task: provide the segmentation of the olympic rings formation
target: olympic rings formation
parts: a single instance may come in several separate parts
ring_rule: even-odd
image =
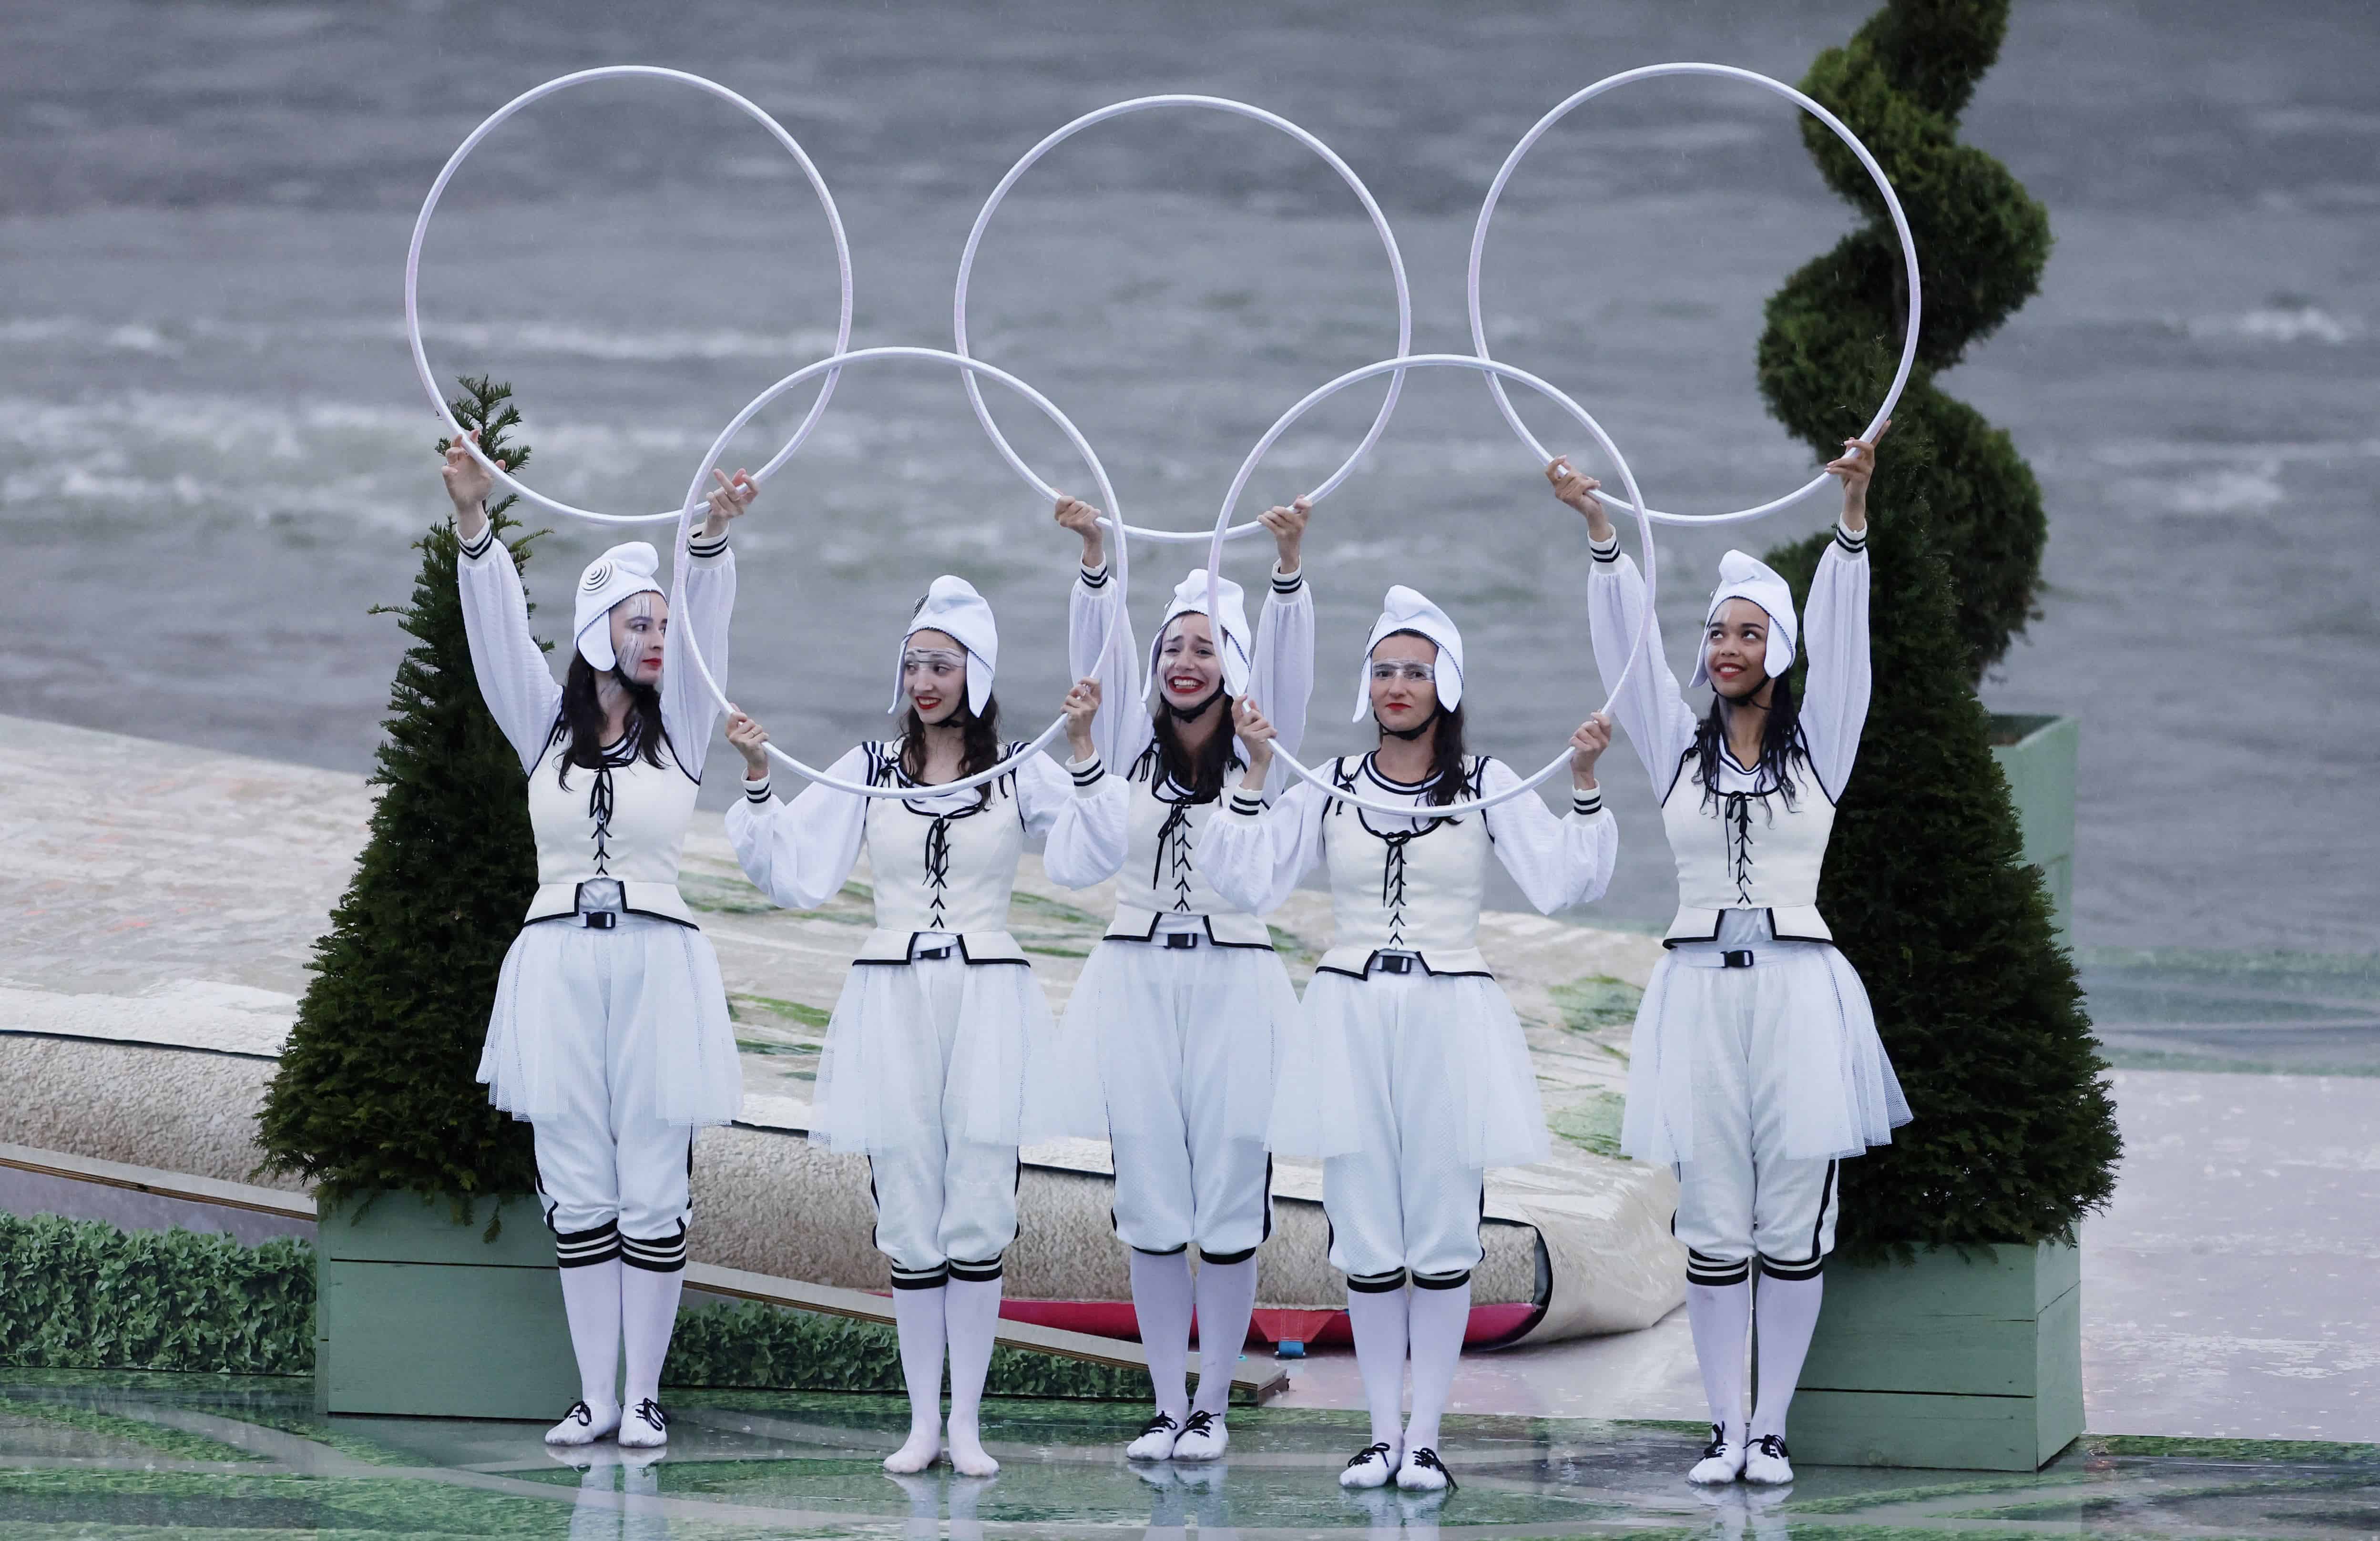
[[[1879,409],[1860,437],[1872,440],[1896,406],[1911,374],[1919,334],[1922,307],[1918,262],[1908,220],[1885,172],[1866,147],[1834,114],[1803,93],[1774,79],[1735,67],[1705,63],[1679,62],[1639,67],[1609,76],[1573,93],[1540,118],[1514,146],[1496,176],[1478,215],[1470,249],[1467,280],[1468,312],[1475,352],[1482,361],[1489,358],[1481,304],[1481,266],[1489,223],[1510,177],[1536,141],[1573,109],[1605,92],[1638,80],[1672,76],[1703,76],[1750,83],[1790,100],[1827,126],[1851,150],[1874,180],[1888,212],[1902,249],[1908,295],[1904,339],[1897,371]],[[1718,515],[1693,516],[1645,510],[1643,517],[1660,524],[1709,526],[1752,521],[1796,504],[1828,482],[1823,471],[1796,491],[1761,504]],[[1499,379],[1491,373],[1488,385],[1504,418],[1541,467],[1554,457],[1520,419]]]
[[[1225,497],[1212,535],[1208,567],[1209,613],[1220,613],[1219,574],[1231,516],[1250,477],[1277,439],[1315,406],[1342,389],[1385,372],[1433,367],[1463,368],[1522,382],[1566,410],[1609,456],[1629,493],[1628,507],[1638,518],[1645,558],[1645,598],[1641,619],[1626,661],[1605,704],[1609,710],[1646,649],[1654,623],[1658,555],[1641,491],[1624,457],[1597,421],[1566,394],[1530,372],[1489,358],[1458,354],[1427,354],[1381,360],[1348,372],[1316,389],[1283,414],[1263,435],[1242,464]],[[1335,787],[1276,744],[1275,754],[1297,775],[1333,799],[1381,815],[1411,818],[1417,812],[1412,804],[1400,806]],[[1569,763],[1567,746],[1554,760],[1501,795],[1434,805],[1424,810],[1428,817],[1448,818],[1491,807],[1538,787]]]
[[[1024,155],[999,182],[978,213],[965,243],[958,269],[953,303],[954,353],[970,357],[967,321],[968,286],[980,243],[992,214],[1023,175],[1049,152],[1078,132],[1107,120],[1157,108],[1182,106],[1208,109],[1248,118],[1280,130],[1315,152],[1349,186],[1370,218],[1385,249],[1394,285],[1398,315],[1397,355],[1410,352],[1412,327],[1410,294],[1400,250],[1385,215],[1362,180],[1334,151],[1309,131],[1269,111],[1230,99],[1193,94],[1163,94],[1127,100],[1087,113],[1050,133]],[[1026,481],[1053,502],[1061,493],[1029,468],[994,422],[974,374],[964,381],[975,415],[999,453]],[[1404,377],[1398,370],[1374,422],[1352,455],[1307,497],[1318,503],[1336,489],[1383,432],[1396,407]],[[1204,532],[1135,528],[1131,534],[1156,542],[1191,543],[1208,538]],[[1238,538],[1263,528],[1255,520],[1231,528],[1227,537]]]
[[[407,256],[405,281],[406,324],[413,362],[420,383],[451,433],[501,485],[549,511],[608,524],[654,523],[678,518],[678,509],[642,515],[609,514],[565,504],[527,486],[480,451],[455,419],[427,359],[418,310],[418,275],[423,242],[434,212],[453,176],[482,140],[513,115],[539,100],[575,86],[608,79],[648,78],[684,83],[725,101],[759,123],[792,155],[811,184],[828,220],[836,251],[840,284],[840,314],[833,353],[847,350],[853,317],[853,273],[848,246],[839,213],[824,180],[800,144],[763,109],[728,88],[703,78],[677,70],[648,66],[612,66],[580,71],[550,80],[513,99],[479,125],[454,152],[435,179],[417,218]],[[764,483],[799,448],[823,415],[836,380],[830,372],[812,407],[787,443],[754,477]]]
[[[1045,415],[1065,436],[1091,470],[1104,506],[1118,513],[1113,570],[1120,601],[1128,591],[1128,534],[1113,488],[1101,462],[1075,424],[1039,391],[998,367],[944,350],[915,346],[880,346],[836,354],[808,365],[771,384],[747,405],[716,438],[689,485],[674,551],[671,609],[684,614],[684,580],[694,518],[705,503],[704,484],[736,434],[759,411],[783,394],[822,373],[831,379],[847,365],[898,359],[920,359],[949,364],[969,374],[988,376],[1017,392]],[[811,782],[866,797],[914,798],[967,790],[1003,776],[1058,735],[1065,722],[1062,713],[1037,737],[991,768],[970,776],[928,787],[884,787],[840,780],[768,744],[767,753]],[[707,688],[723,710],[734,710],[701,655],[692,625],[682,625],[677,634]],[[1099,651],[1105,654],[1125,609],[1121,601],[1113,607]]]

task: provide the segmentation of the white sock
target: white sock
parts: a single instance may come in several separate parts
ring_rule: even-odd
[[[570,1334],[580,1377],[581,1397],[600,1419],[606,1409],[618,1409],[618,1371],[623,1316],[622,1275],[625,1266],[615,1257],[599,1263],[558,1269]]]
[[[1372,1442],[1387,1444],[1393,1453],[1402,1446],[1403,1384],[1408,1344],[1408,1313],[1406,1291],[1402,1287],[1393,1291],[1370,1292],[1349,1290],[1348,1311],[1371,1423]]]
[[[1723,1426],[1730,1437],[1741,1441],[1744,1422],[1746,1360],[1752,1315],[1752,1287],[1749,1280],[1722,1286],[1687,1284],[1686,1302],[1689,1322],[1713,1422]]]
[[[1449,1290],[1413,1288],[1409,1311],[1414,1405],[1406,1431],[1407,1450],[1439,1449],[1440,1420],[1450,1399],[1469,1317],[1472,1287],[1468,1281]]]
[[[622,1267],[622,1318],[625,1350],[625,1405],[632,1409],[648,1398],[658,1402],[661,1377],[677,1315],[684,1277],[682,1269],[666,1272]]]
[[[1131,1288],[1141,1341],[1148,1364],[1156,1410],[1182,1423],[1189,1413],[1186,1369],[1193,1310],[1194,1283],[1186,1252],[1159,1256],[1135,1250],[1129,1252]]]
[[[910,1431],[900,1451],[888,1463],[888,1469],[903,1475],[923,1471],[939,1454],[941,1439],[941,1395],[945,1342],[945,1285],[927,1289],[895,1289],[892,1292],[900,1356],[911,1411]]]
[[[1788,1412],[1819,1316],[1823,1294],[1823,1274],[1804,1280],[1782,1280],[1763,1274],[1758,1284],[1758,1400],[1750,1425],[1751,1437],[1784,1436]]]
[[[1220,1417],[1227,1413],[1234,1369],[1245,1342],[1257,1289],[1257,1259],[1253,1256],[1238,1263],[1222,1264],[1202,1261],[1196,1279],[1196,1313],[1200,1348],[1200,1379],[1195,1407]]]
[[[962,1475],[987,1476],[998,1471],[998,1464],[981,1449],[979,1426],[980,1403],[994,1345],[1002,1285],[1002,1280],[970,1280],[953,1278],[946,1287],[945,1313],[951,1371],[951,1403],[947,1426],[953,1465]]]

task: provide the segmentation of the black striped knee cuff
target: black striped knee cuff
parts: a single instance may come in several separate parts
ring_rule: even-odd
[[[986,1261],[964,1261],[953,1259],[948,1265],[949,1279],[957,1281],[978,1282],[996,1281],[1002,1277],[1003,1268],[1002,1256],[996,1256]]]
[[[1803,1263],[1786,1263],[1772,1259],[1763,1255],[1758,1259],[1760,1271],[1764,1276],[1783,1280],[1801,1280],[1817,1278],[1822,1275],[1826,1260],[1823,1255]]]
[[[1382,1274],[1365,1276],[1349,1275],[1347,1280],[1348,1291],[1356,1293],[1385,1293],[1402,1290],[1407,1278],[1402,1268]]]
[[[1247,1261],[1255,1256],[1257,1250],[1254,1246],[1231,1253],[1213,1253],[1201,1246],[1198,1256],[1203,1263],[1227,1266]]]
[[[601,1226],[585,1232],[566,1233],[557,1232],[555,1238],[557,1263],[562,1268],[589,1267],[611,1261],[622,1256],[622,1244],[615,1221],[607,1221]]]
[[[1750,1259],[1727,1259],[1711,1256],[1690,1249],[1687,1268],[1688,1283],[1718,1287],[1746,1282],[1750,1277]]]
[[[621,1256],[625,1265],[654,1272],[675,1272],[683,1270],[686,1262],[686,1232],[682,1223],[673,1236],[650,1240],[623,1236],[620,1244]]]
[[[890,1269],[890,1283],[895,1291],[941,1288],[947,1281],[950,1272],[947,1263],[926,1269],[912,1269],[894,1265]]]
[[[1167,1249],[1151,1249],[1134,1246],[1130,1249],[1140,1255],[1157,1257],[1179,1256],[1184,1254],[1188,1249],[1188,1244],[1184,1243]]]
[[[1412,1275],[1412,1282],[1417,1290],[1443,1291],[1460,1288],[1469,1283],[1474,1271],[1467,1268],[1454,1273],[1427,1275],[1416,1272]]]

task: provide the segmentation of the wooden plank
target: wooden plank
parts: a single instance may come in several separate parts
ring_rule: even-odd
[[[2044,1311],[2037,1334],[2035,1466],[2046,1463],[2085,1432],[2085,1414],[2081,1359],[2082,1292],[2079,1283]]]
[[[344,1262],[431,1263],[554,1270],[553,1236],[543,1222],[540,1206],[533,1195],[517,1195],[475,1201],[470,1224],[457,1224],[452,1201],[400,1192],[382,1192],[364,1201],[325,1208],[318,1223],[317,1244],[321,1258]],[[502,1219],[493,1242],[483,1239],[492,1219]]]
[[[1789,1412],[1788,1444],[1796,1463],[2027,1472],[2037,1470],[2036,1398],[1828,1390],[1804,1388],[1797,1392]]]
[[[512,1268],[332,1260],[322,1269],[321,1333],[332,1348],[322,1368],[321,1403],[330,1413],[550,1420],[578,1397],[578,1378],[555,1270]]]
[[[0,1165],[30,1172],[157,1195],[164,1197],[298,1219],[314,1219],[316,1211],[312,1195],[109,1161],[66,1153],[0,1144]]]

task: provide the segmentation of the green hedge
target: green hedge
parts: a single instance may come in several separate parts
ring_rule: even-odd
[[[752,1302],[689,1307],[679,1317],[664,1377],[673,1386],[894,1393],[905,1391],[894,1329],[889,1325],[786,1309]],[[1146,1401],[1153,1394],[1147,1373],[1002,1346],[995,1350],[986,1387],[990,1395]]]
[[[184,1232],[124,1232],[103,1222],[0,1214],[0,1359],[13,1365],[65,1368],[122,1368],[301,1376],[312,1370],[314,1281],[311,1245],[299,1239],[280,1239],[248,1247],[226,1236]]]

